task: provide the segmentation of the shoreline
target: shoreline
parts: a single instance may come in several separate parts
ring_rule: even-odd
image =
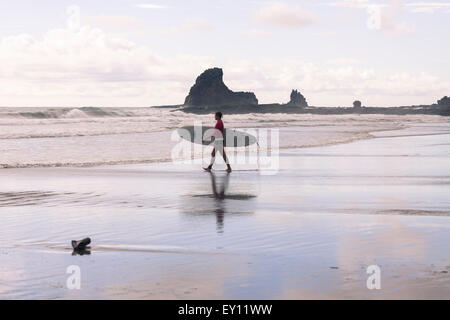
[[[161,158],[157,159],[127,160],[80,163],[60,163],[32,164],[26,163],[13,165],[0,163],[0,169],[12,169],[41,168],[74,167],[85,168],[104,166],[130,165],[137,164],[166,163],[172,161],[172,158]],[[322,147],[350,143],[355,141],[372,139],[374,138],[373,133],[388,131],[394,131],[408,128],[407,124],[397,124],[384,128],[372,128],[369,130],[358,132],[356,136],[341,137],[339,141],[313,143],[304,145],[292,145],[278,146],[279,150],[284,150],[310,148]],[[159,134],[166,134],[168,138],[170,133],[177,129],[172,130],[160,131],[145,133],[132,133],[110,134],[104,134],[84,136],[75,136],[76,137],[116,136],[120,137],[125,135],[146,134],[156,133]],[[300,128],[308,128],[308,126],[290,125],[280,127],[276,126],[258,127],[253,127],[256,129],[266,129],[289,130]],[[73,138],[74,136],[58,136],[56,137],[34,137],[30,139],[48,139],[69,138]],[[9,138],[3,140],[29,139],[28,137],[26,138]],[[195,159],[200,159],[201,155],[196,155]],[[236,126],[239,129],[245,128]],[[207,149],[211,147],[206,147],[203,149]],[[240,152],[246,152],[244,149]],[[271,150],[269,147],[267,151]]]

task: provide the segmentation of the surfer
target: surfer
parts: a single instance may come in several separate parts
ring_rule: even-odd
[[[210,165],[206,168],[203,169],[210,172],[212,168],[215,161],[216,151],[222,154],[224,160],[227,165],[227,171],[228,173],[232,171],[228,158],[225,152],[224,145],[224,134],[225,130],[224,125],[222,119],[223,116],[221,112],[216,112],[215,115],[216,124],[214,128],[214,132],[213,136],[214,140],[213,144],[214,146],[213,150],[211,154],[211,160]]]

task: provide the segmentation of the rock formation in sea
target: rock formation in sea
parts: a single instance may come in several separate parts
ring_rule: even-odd
[[[450,107],[450,98],[448,96],[444,96],[443,98],[437,101],[438,106]]]
[[[305,98],[300,92],[296,90],[292,90],[291,94],[290,95],[290,101],[286,104],[289,106],[306,107],[308,106],[307,102]]]
[[[361,108],[362,104],[361,101],[357,100],[353,102],[353,108]]]
[[[258,106],[258,101],[254,93],[250,92],[233,92],[223,83],[223,70],[219,68],[213,68],[205,71],[199,76],[197,77],[196,82],[191,88],[189,94],[185,100],[185,106],[196,107],[220,107],[251,106]]]

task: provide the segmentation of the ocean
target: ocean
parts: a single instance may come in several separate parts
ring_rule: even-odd
[[[94,166],[103,165],[163,162],[172,160],[171,150],[179,142],[172,136],[174,130],[183,126],[197,124],[208,126],[214,125],[214,115],[200,115],[185,113],[177,109],[163,108],[98,108],[94,107],[78,108],[46,108],[0,108],[0,168],[52,167],[67,166]],[[407,127],[408,123],[422,123],[445,122],[445,118],[439,116],[417,115],[412,116],[356,115],[267,114],[254,113],[234,115],[225,113],[224,120],[226,128],[254,129],[258,130],[263,128],[279,130],[279,141],[278,145],[279,149],[323,146],[344,143],[374,137],[369,133],[385,130],[393,130]]]

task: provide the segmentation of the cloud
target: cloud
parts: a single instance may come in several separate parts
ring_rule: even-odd
[[[415,28],[402,21],[399,21],[399,17],[404,5],[402,0],[392,0],[388,3],[375,2],[368,0],[348,0],[344,1],[334,2],[328,5],[335,7],[341,7],[348,8],[363,9],[366,11],[367,15],[366,25],[369,30],[373,30],[382,31],[389,34],[396,35],[403,35],[410,34],[415,32]]]
[[[370,2],[372,1],[368,0],[345,0],[343,1],[333,2],[329,4],[329,6],[336,7],[355,8],[366,9],[369,5],[374,5],[378,7],[386,7],[387,5],[388,4],[381,3],[377,3],[375,4]]]
[[[415,28],[402,21],[399,21],[399,16],[402,10],[403,6],[403,0],[392,0],[389,6],[383,8],[381,13],[380,20],[379,29],[388,33],[396,35],[401,35],[410,34],[415,32]]]
[[[136,4],[135,7],[143,9],[163,9],[168,8],[167,6],[154,4],[145,3],[143,4]]]
[[[265,30],[259,29],[251,29],[243,32],[243,34],[247,36],[254,37],[266,38],[272,36],[272,33]]]
[[[85,80],[90,79],[94,80],[111,81],[125,79],[132,77],[141,79],[148,77],[149,66],[157,64],[160,59],[146,49],[138,47],[133,43],[124,39],[111,36],[98,29],[85,26],[76,32],[65,29],[54,29],[47,33],[41,41],[29,35],[25,34],[3,38],[0,44],[0,55],[1,59],[8,62],[8,67],[0,70],[0,76],[18,76],[22,79],[50,81],[71,80]],[[144,70],[140,63],[143,59],[150,62]]]
[[[373,68],[364,66],[358,61],[353,59],[341,58],[327,60],[320,63],[314,63],[300,59],[290,58],[292,59],[260,59],[255,61],[245,60],[232,60],[223,65],[225,81],[230,88],[237,90],[250,90],[255,92],[261,103],[282,102],[288,101],[290,89],[299,89],[307,98],[312,105],[338,106],[351,105],[352,100],[361,99],[367,105],[389,106],[428,103],[432,103],[439,97],[444,96],[450,85],[449,81],[424,72],[411,74],[407,72],[393,72],[389,74],[383,74]]]
[[[385,105],[430,103],[449,92],[450,82],[427,73],[416,74],[397,72],[385,75],[372,68],[365,66],[356,60],[343,57],[315,63],[296,58],[288,59],[253,59],[217,58],[206,56],[184,55],[160,55],[147,46],[138,45],[123,38],[114,36],[97,28],[83,26],[77,30],[57,29],[50,30],[42,38],[24,34],[7,37],[0,40],[0,57],[2,64],[0,71],[0,94],[2,98],[2,105],[31,106],[53,105],[66,106],[98,105],[103,106],[144,106],[182,103],[196,77],[207,68],[216,66],[224,68],[224,79],[231,89],[255,92],[261,103],[286,102],[291,89],[300,89],[311,104],[332,106],[349,104],[358,97],[367,105]]]
[[[145,22],[133,16],[119,15],[97,15],[93,16],[88,16],[83,18],[83,22],[87,24],[109,29],[120,29],[118,30],[126,29],[141,30],[146,28]]]
[[[182,35],[194,32],[209,32],[213,30],[214,26],[208,21],[204,19],[200,18],[194,18],[190,19],[187,19],[180,23],[172,25],[168,27],[160,28],[155,28],[150,31],[152,34],[161,35]]]
[[[49,31],[41,39],[25,34],[3,38],[0,42],[0,58],[5,65],[0,71],[0,93],[3,98],[2,105],[8,100],[12,103],[34,97],[31,103],[69,104],[73,101],[80,101],[84,103],[107,102],[130,104],[135,106],[145,102],[145,105],[165,101],[178,102],[171,99],[174,95],[179,98],[186,93],[193,75],[200,73],[205,66],[211,66],[210,58],[175,55],[169,58],[153,53],[148,46],[140,46],[128,40],[111,35],[97,28],[84,26],[76,31],[65,29],[54,29]]]
[[[198,18],[194,19],[188,19],[178,26],[176,26],[171,29],[173,32],[182,33],[189,31],[204,30],[210,30],[213,28],[212,24],[204,19]]]
[[[441,11],[450,8],[450,3],[448,2],[414,2],[410,3],[406,3],[405,6],[410,8],[411,13],[434,13],[437,11]]]
[[[312,24],[316,22],[315,16],[311,13],[303,10],[298,6],[287,5],[287,4],[280,2],[274,2],[264,6],[257,11],[253,16],[254,21],[258,23],[263,24],[270,25],[282,28],[301,28]]]
[[[414,13],[424,13],[431,14],[439,11],[450,12],[450,2],[406,2],[399,0],[394,0],[389,3],[366,0],[342,0],[344,1],[333,2],[329,4],[329,6],[336,7],[354,8],[365,9],[368,13],[368,21],[381,20],[382,11],[386,9],[391,12],[393,7],[398,11],[404,7],[409,9],[409,12]],[[400,31],[400,33],[409,33],[413,32],[413,28],[407,26],[403,23],[400,23],[396,31]]]
[[[429,13],[431,14],[435,12],[435,9],[430,7],[416,7],[418,8],[414,8],[410,10],[413,13]]]
[[[132,31],[134,35],[180,35],[198,31],[203,31],[208,32],[214,29],[214,26],[207,20],[200,18],[188,18],[183,21],[175,23],[165,27],[157,27],[149,28],[145,21],[133,16],[119,15],[97,15],[93,16],[88,16],[83,18],[83,23],[96,27],[115,32],[119,36],[126,36],[126,32]]]

